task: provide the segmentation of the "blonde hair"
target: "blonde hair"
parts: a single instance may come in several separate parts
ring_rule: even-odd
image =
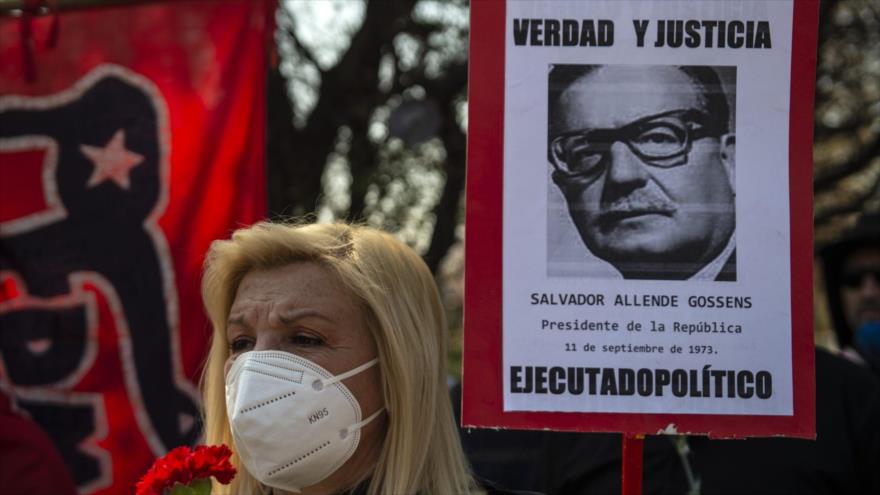
[[[343,224],[300,225],[263,222],[234,232],[230,240],[213,241],[206,259],[202,288],[203,300],[213,327],[213,338],[202,382],[205,413],[205,441],[209,444],[226,443],[235,452],[225,408],[224,364],[229,355],[226,339],[226,321],[240,281],[251,270],[278,267],[297,262],[313,262],[329,268],[362,306],[368,326],[377,345],[385,405],[388,417],[387,428],[380,455],[369,483],[368,494],[452,494],[478,491],[463,454],[446,385],[444,366],[446,353],[445,320],[438,292],[432,274],[418,255],[391,235],[368,227]],[[265,492],[265,488],[243,468],[237,457],[232,455],[238,473],[230,486],[215,484],[213,493],[239,495]]]

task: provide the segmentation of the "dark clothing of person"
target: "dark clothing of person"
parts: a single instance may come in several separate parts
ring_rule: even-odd
[[[737,441],[714,441],[699,437],[690,438],[693,467],[703,480],[702,494],[749,493],[854,494],[880,493],[880,383],[864,369],[844,359],[821,350],[816,353],[817,399],[817,437],[815,441],[787,438],[759,438]]]
[[[60,456],[48,436],[32,421],[14,410],[10,399],[0,391],[0,493],[7,495],[73,495],[77,493],[72,479],[68,473]]]
[[[463,446],[476,475],[515,489],[539,491],[549,495],[578,494],[621,494],[621,435],[616,433],[577,433],[531,430],[462,429],[461,434]],[[643,491],[644,495],[679,494],[687,493],[687,481],[672,442],[667,437],[647,437],[644,446],[644,474]],[[456,414],[460,413],[461,387],[456,385],[452,392]]]
[[[823,350],[816,350],[817,439],[761,438],[742,440],[710,440],[704,437],[688,437],[691,452],[687,458],[694,475],[700,481],[700,494],[751,493],[845,494],[880,493],[880,382],[866,370]],[[499,430],[462,430],[461,437],[476,474],[513,488],[535,490],[550,494],[619,494],[621,473],[621,434],[583,434],[536,431]],[[683,463],[670,437],[650,436],[645,439],[643,493],[648,494],[687,493],[690,489]],[[460,386],[452,390],[457,414],[460,410]]]

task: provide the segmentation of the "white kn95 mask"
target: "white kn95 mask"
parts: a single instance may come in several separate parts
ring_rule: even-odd
[[[240,459],[250,474],[267,486],[294,492],[298,492],[327,478],[350,458],[358,446],[361,428],[380,414],[381,408],[364,420],[356,398],[341,381],[374,366],[379,360],[374,359],[347,372],[335,376],[311,361],[284,351],[269,350],[244,352],[236,358],[226,378],[226,407],[234,443]]]

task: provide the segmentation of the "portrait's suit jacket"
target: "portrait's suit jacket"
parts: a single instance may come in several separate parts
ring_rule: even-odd
[[[730,256],[727,260],[719,273],[714,280],[718,281],[736,281],[736,250],[734,249]]]

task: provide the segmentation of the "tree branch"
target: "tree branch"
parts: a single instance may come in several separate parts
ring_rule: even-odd
[[[322,76],[325,72],[309,48],[304,45],[299,39],[292,26],[286,26],[284,30],[288,37],[290,38],[296,49],[305,59],[315,66],[316,69]]]
[[[363,23],[353,36],[349,47],[335,66],[322,72],[322,78],[316,104],[302,129],[295,132],[288,138],[294,151],[287,160],[273,165],[286,168],[286,173],[277,175],[286,182],[279,186],[273,186],[273,190],[284,195],[274,203],[276,211],[279,206],[284,205],[283,210],[298,215],[313,212],[317,206],[322,189],[321,182],[328,154],[333,150],[339,128],[344,125],[356,126],[367,122],[375,107],[387,99],[387,95],[381,95],[378,91],[378,68],[384,48],[390,44],[394,36],[405,23],[400,21],[410,16],[415,0],[395,0],[391,1],[372,1],[368,3]]]

